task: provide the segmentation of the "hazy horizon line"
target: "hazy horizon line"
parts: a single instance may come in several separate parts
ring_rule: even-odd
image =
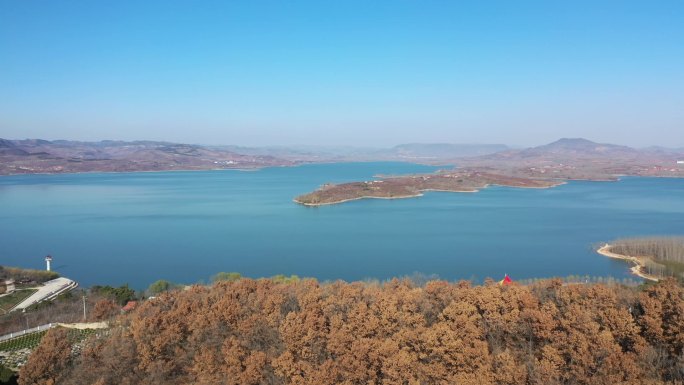
[[[295,143],[289,144],[253,144],[231,143],[214,143],[183,141],[177,141],[165,139],[102,139],[96,140],[72,139],[60,138],[56,139],[34,138],[0,138],[11,141],[42,140],[53,142],[59,141],[89,143],[114,142],[157,142],[173,144],[179,144],[194,145],[208,147],[220,147],[227,146],[249,148],[346,148],[369,149],[389,149],[404,145],[457,145],[480,146],[505,146],[511,149],[531,148],[546,145],[564,139],[581,139],[590,141],[599,144],[605,144],[623,146],[638,149],[643,149],[653,147],[657,147],[669,149],[682,149],[682,146],[671,146],[660,144],[648,144],[637,146],[615,142],[597,141],[589,138],[576,136],[565,136],[549,142],[540,142],[536,144],[511,144],[503,142],[488,142],[466,141],[461,142],[453,141],[407,141],[394,144],[380,145],[348,144],[349,143],[337,144],[332,143],[318,144]]]

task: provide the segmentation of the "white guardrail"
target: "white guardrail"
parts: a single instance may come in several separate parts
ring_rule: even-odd
[[[83,322],[79,323],[51,323],[20,331],[7,334],[0,336],[0,342],[20,337],[26,335],[48,330],[55,327],[62,327],[66,328],[83,330],[84,329],[105,329],[109,327],[108,322],[91,322],[89,323]]]
[[[51,323],[42,325],[32,328],[0,336],[0,342],[20,337],[25,335],[43,331],[48,330],[54,327],[58,326],[58,323]]]

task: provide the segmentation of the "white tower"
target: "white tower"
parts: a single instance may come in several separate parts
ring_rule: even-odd
[[[52,257],[49,255],[48,254],[45,258],[46,264],[47,265],[46,269],[47,271],[51,271],[51,265]]]

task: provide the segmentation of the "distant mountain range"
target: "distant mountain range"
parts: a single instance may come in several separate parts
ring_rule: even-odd
[[[564,138],[549,144],[525,149],[504,151],[482,156],[457,159],[453,162],[461,167],[469,167],[497,172],[510,176],[533,178],[548,178],[600,180],[612,180],[622,175],[672,177],[684,177],[684,165],[677,162],[684,159],[684,151],[673,149],[652,148],[636,149],[625,146],[593,142],[583,138]]]
[[[596,158],[621,156],[637,156],[641,151],[629,147],[617,145],[597,143],[581,138],[564,138],[549,144],[528,149],[521,151],[521,156],[536,156],[549,154],[565,156]]]
[[[401,144],[391,148],[375,148],[344,146],[292,146],[250,147],[229,146],[217,147],[240,153],[255,155],[267,155],[303,161],[329,160],[346,161],[366,161],[389,160],[416,161],[426,161],[492,154],[498,152],[508,150],[507,146],[499,144],[461,144],[439,143],[430,144],[416,143]]]
[[[503,160],[533,160],[538,159],[561,160],[587,160],[591,159],[600,160],[626,160],[630,159],[635,160],[661,159],[666,158],[674,159],[684,154],[683,149],[668,149],[661,147],[652,147],[641,149],[618,145],[602,143],[598,143],[582,138],[563,138],[549,144],[520,150],[512,150],[499,152],[482,158],[494,160],[498,159]]]
[[[498,168],[531,167],[551,162],[573,164],[591,162],[595,164],[622,166],[672,164],[684,157],[684,150],[659,147],[651,147],[639,150],[625,146],[597,143],[582,138],[564,138],[550,144],[524,149],[514,149],[502,144],[490,144],[410,143],[384,149],[342,146],[334,147],[304,146],[247,147],[231,146],[208,146],[152,141],[113,141],[87,142],[60,140],[50,141],[38,139],[14,140],[0,139],[0,174],[47,173],[133,171],[190,170],[256,168],[271,166],[288,166],[302,163],[364,161],[404,161],[434,164],[456,164],[466,166],[484,166]]]
[[[501,144],[457,144],[439,143],[429,144],[413,143],[411,144],[404,144],[393,147],[389,152],[397,156],[408,158],[424,158],[445,159],[457,157],[466,157],[486,155],[509,150],[508,146]]]
[[[240,154],[225,150],[211,148],[203,146],[163,142],[143,141],[126,142],[118,141],[84,142],[59,140],[49,141],[36,139],[22,140],[12,140],[0,139],[0,174],[98,172],[158,171],[167,170],[195,170],[241,168],[256,168],[270,166],[280,166],[293,165],[292,161],[277,158],[270,156],[257,156]]]
[[[496,159],[531,159],[543,157],[546,158],[568,158],[575,159],[579,158],[588,159],[635,157],[639,156],[643,152],[633,148],[619,145],[597,143],[583,138],[563,138],[550,144],[518,150],[503,151],[495,154],[489,158]]]

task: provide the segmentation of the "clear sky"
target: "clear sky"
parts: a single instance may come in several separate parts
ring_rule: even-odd
[[[52,1],[10,0],[0,2],[0,137],[90,140],[113,139],[147,139],[209,144],[269,145],[300,144],[386,146],[407,142],[504,143],[516,145],[544,144],[560,137],[578,137],[636,146],[653,145],[684,146],[684,1],[510,1],[243,1]]]

